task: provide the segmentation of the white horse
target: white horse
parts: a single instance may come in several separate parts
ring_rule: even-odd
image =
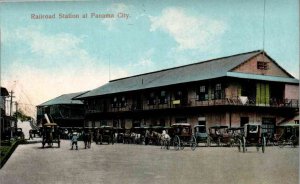
[[[161,149],[164,148],[169,149],[170,141],[171,141],[171,137],[167,134],[165,130],[164,129],[160,137],[161,145]]]

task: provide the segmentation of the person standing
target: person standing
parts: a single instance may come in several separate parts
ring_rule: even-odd
[[[74,132],[72,135],[71,141],[72,143],[72,148],[71,148],[73,151],[73,145],[77,146],[76,147],[76,150],[78,150],[78,146],[77,141],[78,143],[78,137],[77,132]]]

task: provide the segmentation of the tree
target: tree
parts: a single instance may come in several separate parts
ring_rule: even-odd
[[[22,121],[28,121],[32,119],[32,117],[28,116],[20,109],[17,109],[19,110],[12,115],[18,119],[20,119]]]

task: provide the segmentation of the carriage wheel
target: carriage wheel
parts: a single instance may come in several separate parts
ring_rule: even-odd
[[[183,150],[185,148],[184,143],[183,141],[180,141],[180,149]]]
[[[262,142],[262,151],[264,154],[265,151],[266,143],[266,139],[267,138],[263,137]]]
[[[197,142],[195,136],[192,136],[191,141],[190,145],[191,143],[191,149],[194,151],[195,150],[197,146]]]
[[[178,136],[175,136],[173,142],[174,148],[175,150],[179,150],[180,146],[180,140]]]
[[[246,150],[246,138],[244,136],[242,140],[243,151],[245,154]]]
[[[291,138],[292,147],[296,148],[295,147],[297,146],[298,142],[298,138],[297,137],[293,135],[294,136],[291,136],[290,140]]]

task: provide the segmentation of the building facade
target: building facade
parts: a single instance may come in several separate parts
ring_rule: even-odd
[[[2,87],[1,86],[0,103],[0,107],[1,113],[0,118],[1,126],[0,124],[1,129],[0,134],[1,132],[1,139],[5,139],[9,137],[10,137],[11,133],[11,128],[10,130],[11,124],[11,122],[15,119],[7,115],[6,110],[6,99],[9,95],[9,94],[6,88]]]
[[[226,125],[230,127],[239,127],[246,123],[259,123],[263,125],[264,131],[273,132],[276,125],[288,118],[294,117],[298,113],[299,93],[299,81],[292,76],[281,67],[266,53],[262,51],[255,51],[211,60],[159,71],[134,76],[110,81],[110,82],[76,98],[84,101],[85,109],[85,126],[93,126],[110,125],[116,127],[130,128],[140,126],[169,126],[174,123],[189,123],[193,125],[203,124],[208,127],[216,125]]]
[[[44,114],[47,114],[50,119],[50,121],[57,123],[60,127],[83,127],[84,125],[84,105],[82,101],[74,99],[73,98],[83,94],[87,92],[77,92],[79,93],[75,93],[65,94],[60,96],[43,103],[37,106],[37,124],[40,125],[46,123],[46,118],[45,120]]]

